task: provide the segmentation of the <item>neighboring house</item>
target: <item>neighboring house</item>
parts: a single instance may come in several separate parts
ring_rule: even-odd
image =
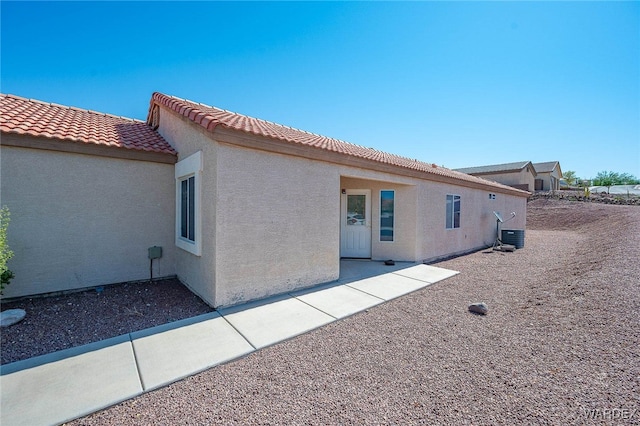
[[[474,167],[455,169],[456,171],[483,178],[526,191],[533,192],[537,173],[531,161],[522,161],[518,162]]]
[[[73,289],[148,278],[151,265],[154,277],[175,276],[213,307],[227,306],[338,279],[341,258],[423,262],[486,247],[495,240],[495,211],[518,214],[509,227],[525,229],[528,192],[430,164],[398,156],[154,92],[151,99],[147,123],[5,95],[0,99],[1,129],[2,204],[11,208],[9,242],[15,254],[9,265],[17,276],[4,292],[9,297]],[[153,246],[162,246],[162,257],[150,263],[147,249]]]
[[[560,189],[560,180],[563,178],[560,166],[559,161],[550,161],[552,162],[534,163],[533,165],[536,171],[537,176],[535,182],[535,191],[554,191]]]

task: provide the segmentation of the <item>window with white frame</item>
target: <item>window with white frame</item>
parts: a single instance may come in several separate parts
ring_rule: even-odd
[[[446,229],[460,228],[460,211],[461,197],[458,195],[446,195]]]
[[[178,162],[175,167],[176,191],[176,245],[181,248],[197,256],[201,256],[201,216],[200,212],[201,206],[201,176],[203,167],[202,158],[202,152],[199,151]]]
[[[191,242],[195,242],[195,176],[191,176],[180,180],[181,188],[181,227],[180,236],[185,239]]]

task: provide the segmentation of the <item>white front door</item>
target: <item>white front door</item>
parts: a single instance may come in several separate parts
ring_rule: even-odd
[[[341,218],[341,257],[360,258],[371,258],[371,190],[351,190],[347,189],[345,194],[342,195]]]

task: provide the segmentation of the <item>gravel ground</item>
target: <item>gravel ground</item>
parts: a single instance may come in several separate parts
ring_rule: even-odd
[[[7,303],[2,303],[2,310],[21,308],[27,311],[27,315],[22,322],[1,330],[1,362],[4,364],[113,337],[178,320],[191,317],[212,311],[212,309],[175,279],[164,280],[107,286],[103,288],[50,297],[27,298]]]
[[[441,267],[459,270],[461,274],[422,290],[332,324],[75,421],[72,425],[205,424],[603,424],[640,424],[640,208],[631,206],[602,205],[541,199],[530,202],[524,249],[509,254],[486,250],[438,263]],[[484,300],[490,308],[487,316],[467,313],[468,303]]]

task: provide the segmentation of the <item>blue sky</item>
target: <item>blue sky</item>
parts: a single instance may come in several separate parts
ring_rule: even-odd
[[[640,176],[640,2],[288,2],[157,2],[0,2],[1,21],[0,90],[5,93],[145,120],[151,93],[157,91],[404,156],[455,168],[528,160],[536,162],[560,160],[563,171],[573,170],[586,179],[605,169]]]

